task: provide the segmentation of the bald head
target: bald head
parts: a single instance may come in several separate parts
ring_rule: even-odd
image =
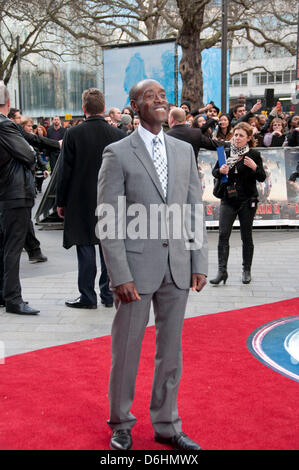
[[[111,107],[113,108],[110,108],[108,114],[114,123],[120,123],[122,116],[120,109],[115,107]]]
[[[3,81],[1,79],[0,84],[0,105],[4,105],[8,102],[9,98],[9,93],[7,88]]]
[[[145,79],[143,80],[138,82],[133,85],[129,92],[129,97],[130,101],[136,101],[139,95],[145,88],[146,87],[152,83],[159,84],[156,80],[150,79]]]
[[[169,114],[168,122],[170,127],[172,127],[175,125],[179,125],[186,124],[186,114],[184,109],[177,107],[173,107],[175,108],[172,108]]]
[[[6,86],[3,81],[0,81],[0,108],[2,113],[7,116],[8,113],[10,109],[10,98],[8,90]]]

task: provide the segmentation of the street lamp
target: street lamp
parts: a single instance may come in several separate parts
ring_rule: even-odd
[[[227,0],[222,0],[222,24],[221,57],[221,112],[226,114],[227,102]]]
[[[18,79],[18,85],[19,101],[19,105],[20,113],[22,113],[22,97],[21,78],[21,66],[20,47],[20,38],[18,35],[16,39],[17,41],[17,61]]]

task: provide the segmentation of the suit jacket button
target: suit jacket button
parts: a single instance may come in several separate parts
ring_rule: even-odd
[[[163,242],[162,246],[163,244],[163,247],[168,247],[168,242]]]

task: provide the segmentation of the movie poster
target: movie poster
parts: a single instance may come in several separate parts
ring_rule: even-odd
[[[258,197],[259,201],[256,214],[254,221],[254,226],[298,225],[299,225],[299,148],[257,148],[261,153],[266,174],[266,180],[262,183],[257,182]],[[214,181],[212,174],[212,170],[217,160],[217,151],[200,150],[198,157],[198,168],[203,194],[203,198],[206,222],[207,227],[218,227],[219,223],[219,216],[220,200],[214,197],[213,193]],[[239,226],[238,218],[233,226]]]
[[[286,183],[288,202],[288,209],[289,225],[299,225],[299,149],[290,147],[285,149],[285,161]]]
[[[286,186],[285,161],[285,149],[281,148],[259,148],[263,160],[263,164],[266,174],[266,179],[263,183],[257,182],[258,197],[259,201],[255,218],[254,225],[276,225],[279,220],[279,225],[288,225],[288,202]]]
[[[217,160],[217,151],[200,150],[198,157],[198,168],[201,184],[203,195],[203,199],[205,214],[206,226],[216,226],[218,227],[220,199],[215,198],[213,194],[214,178],[212,172]]]

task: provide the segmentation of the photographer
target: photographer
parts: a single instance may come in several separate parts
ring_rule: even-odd
[[[254,249],[252,237],[252,229],[253,221],[256,211],[258,199],[258,194],[256,186],[256,181],[263,182],[266,178],[261,156],[259,152],[253,148],[255,144],[252,127],[247,123],[241,121],[234,129],[230,148],[227,153],[227,162],[219,168],[219,163],[217,162],[212,172],[213,176],[219,179],[224,175],[228,175],[228,182],[223,185],[223,192],[221,199],[219,223],[218,262],[218,273],[215,279],[210,280],[210,284],[219,284],[222,280],[225,285],[228,276],[227,269],[227,264],[229,253],[229,240],[231,233],[233,224],[237,216],[239,219],[242,243],[243,263],[243,269],[242,282],[247,285],[251,280],[251,267]]]

